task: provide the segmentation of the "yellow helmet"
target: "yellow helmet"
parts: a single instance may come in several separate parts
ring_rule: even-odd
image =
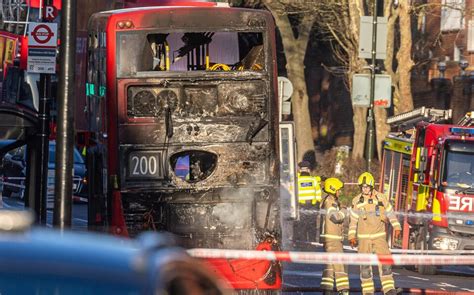
[[[359,186],[366,185],[370,186],[373,188],[375,184],[375,182],[374,178],[372,174],[368,172],[364,172],[359,176],[358,181]]]
[[[329,178],[324,181],[324,191],[327,193],[334,195],[336,194],[336,192],[344,187],[344,183],[340,180],[337,178]]]

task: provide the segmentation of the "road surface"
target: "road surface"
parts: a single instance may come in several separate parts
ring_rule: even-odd
[[[72,208],[72,229],[77,230],[87,230],[87,203],[73,203]],[[23,201],[15,197],[10,198],[3,198],[3,208],[8,209],[17,210],[21,210],[25,207]],[[53,212],[51,209],[47,209],[47,226],[52,227]]]
[[[393,270],[397,288],[400,288],[404,290],[403,294],[465,294],[474,293],[474,268],[466,266],[448,266],[439,270],[439,274],[432,276],[421,275],[415,271],[411,271],[401,267],[395,267]],[[319,288],[323,269],[323,265],[296,264],[292,263],[283,263],[283,294],[322,294]],[[72,209],[72,230],[87,230],[87,204],[80,204],[74,203]],[[295,243],[286,243],[285,250],[302,251],[322,251],[321,245],[314,243],[310,243],[298,241]],[[351,294],[360,294],[359,266],[350,266],[349,271]],[[17,198],[3,198],[3,205],[5,209],[23,210],[23,202]],[[378,271],[374,269],[376,289],[380,289],[380,282],[377,276]],[[52,221],[52,210],[48,210],[48,214],[47,225],[51,227]],[[284,239],[288,239],[284,232]],[[430,290],[436,292],[430,293]]]

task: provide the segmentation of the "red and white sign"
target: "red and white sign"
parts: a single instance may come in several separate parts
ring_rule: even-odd
[[[57,39],[58,32],[56,23],[30,23],[29,25],[28,48],[27,71],[33,73],[39,73],[54,74],[56,70],[56,59]]]
[[[56,23],[29,23],[29,28],[28,47],[54,48],[58,47],[57,46],[57,39],[58,31]]]
[[[449,198],[448,210],[452,211],[473,212],[474,212],[474,198],[473,196],[465,195],[450,195]]]

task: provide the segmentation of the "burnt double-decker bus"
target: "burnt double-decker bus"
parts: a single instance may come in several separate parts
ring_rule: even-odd
[[[274,23],[270,13],[260,10],[236,8],[210,2],[181,6],[146,7],[103,12],[92,15],[89,25],[87,111],[93,144],[88,151],[89,209],[89,225],[97,229],[103,228],[115,234],[132,236],[141,231],[150,230],[168,231],[177,235],[186,247],[272,250],[281,247],[280,215],[277,88]],[[282,276],[277,262],[215,259],[210,262],[238,289],[280,289]]]

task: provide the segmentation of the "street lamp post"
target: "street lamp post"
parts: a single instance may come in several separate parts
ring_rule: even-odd
[[[60,72],[58,90],[58,117],[56,155],[55,178],[55,197],[53,217],[53,225],[59,229],[64,230],[71,227],[72,204],[72,177],[71,172],[73,168],[74,125],[74,111],[75,93],[74,89],[76,41],[77,0],[62,0],[61,30],[60,37],[61,42],[60,47]]]
[[[372,36],[371,64],[370,68],[371,70],[370,93],[370,103],[367,116],[367,123],[366,146],[366,152],[367,170],[371,173],[371,165],[374,154],[375,138],[375,129],[374,106],[375,87],[376,67],[376,55],[377,33],[377,4],[378,0],[374,0],[373,11]]]

